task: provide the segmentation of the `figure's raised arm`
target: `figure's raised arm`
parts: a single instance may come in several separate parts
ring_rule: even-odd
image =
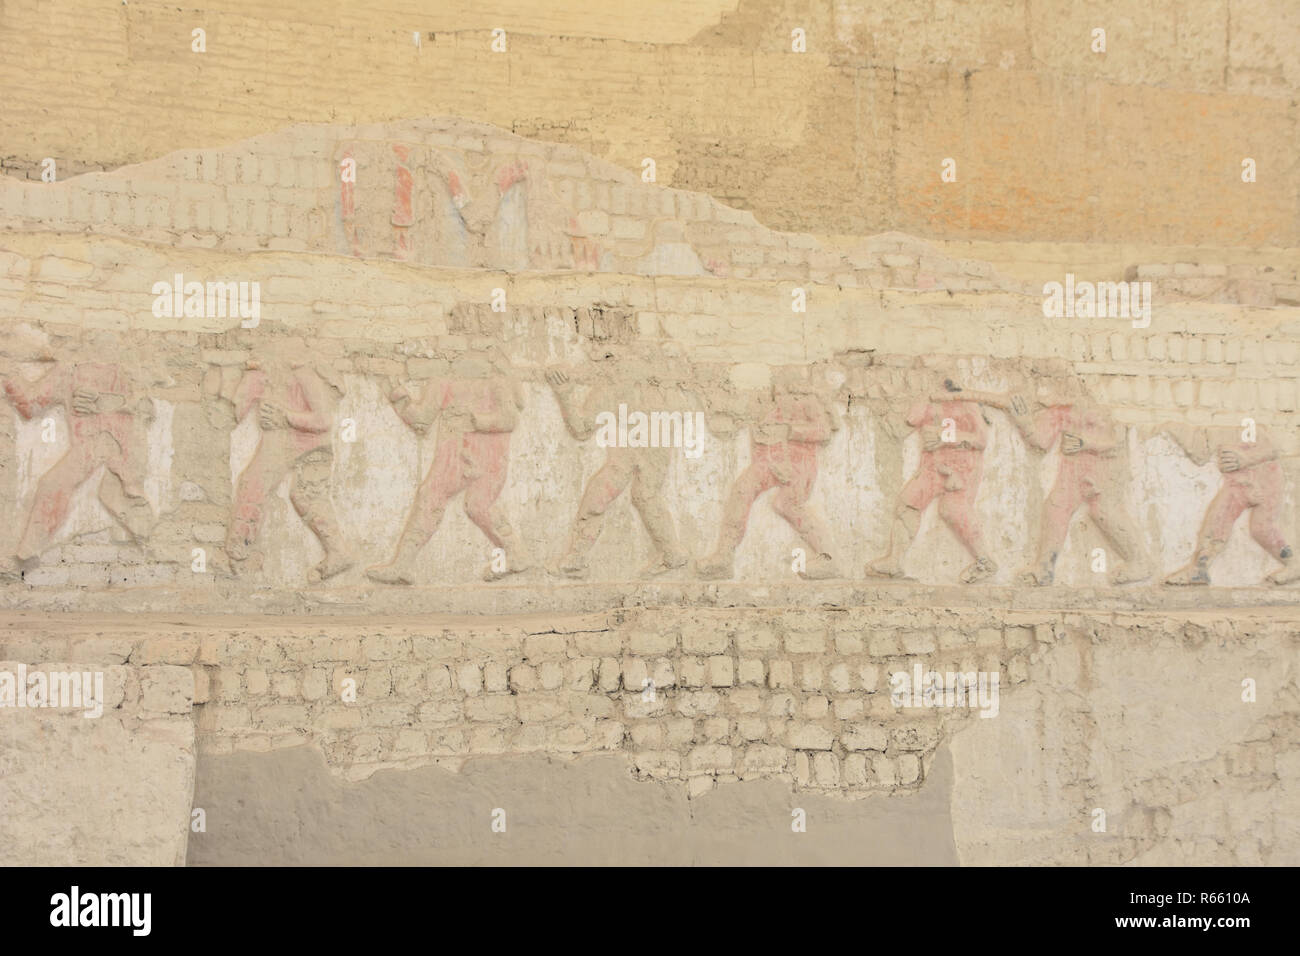
[[[318,434],[329,431],[333,424],[333,398],[330,387],[314,370],[304,367],[296,371],[296,377],[307,401],[310,410],[300,412],[286,411],[286,417],[291,427],[299,431]]]
[[[977,406],[968,420],[960,422],[955,435],[957,443],[966,448],[977,450],[982,450],[986,447],[988,438],[988,427]]]
[[[440,390],[435,382],[425,382],[415,395],[406,387],[394,381],[388,395],[389,400],[397,414],[412,430],[421,435],[426,434],[441,413],[441,403],[438,399]]]
[[[1249,467],[1278,459],[1280,455],[1279,451],[1265,432],[1260,430],[1256,432],[1256,441],[1252,443],[1243,443],[1244,447],[1236,450],[1241,462],[1241,467]]]
[[[4,391],[22,419],[28,420],[60,402],[67,386],[67,376],[64,368],[57,367],[48,371],[33,383],[25,383],[16,377],[5,378]],[[68,409],[69,414],[74,410]]]
[[[904,420],[907,425],[914,429],[920,428],[930,419],[932,409],[929,401],[919,401],[910,406]]]
[[[589,438],[595,431],[594,420],[588,420],[583,413],[583,404],[578,401],[576,395],[576,384],[566,371],[558,367],[553,367],[546,370],[545,377],[556,397],[564,421],[571,434],[580,441]]]
[[[1062,453],[1071,455],[1084,451],[1110,458],[1123,448],[1127,438],[1127,428],[1116,423],[1108,412],[1097,408],[1087,409],[1064,407],[1059,424],[1062,430]]]
[[[503,377],[497,377],[486,383],[486,402],[482,408],[476,407],[472,412],[475,431],[481,432],[509,432],[514,430],[518,422],[518,412],[523,408],[522,391],[518,384]]]
[[[249,368],[239,379],[230,397],[235,409],[235,415],[236,421],[242,421],[253,407],[259,402],[265,389],[266,379],[265,373],[256,368]]]
[[[1196,465],[1203,466],[1213,457],[1214,449],[1208,430],[1202,427],[1176,422],[1165,422],[1152,426],[1148,431],[1148,436],[1153,437],[1157,434],[1166,434]]]

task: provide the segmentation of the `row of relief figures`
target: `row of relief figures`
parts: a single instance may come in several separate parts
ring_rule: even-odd
[[[907,577],[928,509],[965,554],[958,577],[962,583],[992,582],[1000,571],[989,539],[1018,520],[1035,529],[1019,548],[1025,559],[1000,580],[1025,585],[1051,585],[1072,524],[1086,516],[1104,544],[1098,584],[1206,584],[1236,527],[1272,562],[1260,577],[1275,585],[1300,580],[1288,532],[1288,446],[1276,426],[1257,426],[1246,410],[1239,425],[1120,424],[1065,361],[942,357],[893,363],[881,356],[786,366],[706,367],[660,345],[587,341],[585,362],[515,365],[495,346],[392,360],[358,353],[345,363],[323,359],[304,340],[270,336],[234,362],[172,355],[166,362],[195,367],[204,405],[233,410],[233,434],[170,435],[165,455],[156,448],[159,400],[134,364],[93,351],[4,361],[4,392],[16,415],[12,432],[30,437],[10,444],[17,544],[3,568],[10,579],[40,564],[42,555],[68,537],[72,504],[91,481],[95,498],[130,542],[144,543],[159,519],[159,504],[146,493],[146,472],[160,462],[188,487],[219,482],[210,472],[233,469],[226,493],[205,496],[228,503],[223,546],[232,572],[249,575],[263,567],[268,509],[281,494],[324,551],[308,580],[328,580],[358,565],[359,554],[339,518],[340,502],[350,497],[403,513],[390,561],[363,568],[370,580],[392,584],[425,583],[418,561],[457,495],[493,557],[483,575],[489,580],[539,567],[557,576],[585,578],[612,504],[626,495],[651,546],[644,574],[730,579],[757,500],[763,497],[801,544],[795,572],[809,579]],[[1215,481],[1197,478],[1199,531],[1176,572],[1164,571],[1136,514],[1131,449],[1159,436]],[[877,526],[888,516],[887,542],[866,566],[848,567],[836,539],[863,525],[838,504],[833,529],[815,493],[819,472],[877,495]],[[500,501],[511,480],[512,461],[541,471],[571,469],[559,484],[580,489],[575,509],[541,495],[546,530],[525,536]],[[668,475],[711,461],[716,478],[677,494],[679,512],[711,492],[716,523],[712,549],[692,559],[678,532]],[[341,479],[337,456],[349,454],[349,476],[382,470],[396,428],[428,439],[413,502],[408,485]],[[536,541],[567,525],[567,544],[542,557]],[[873,422],[871,436],[842,440],[845,419]],[[376,397],[368,412],[345,394],[360,381]],[[583,456],[565,455],[561,441],[583,443]]]

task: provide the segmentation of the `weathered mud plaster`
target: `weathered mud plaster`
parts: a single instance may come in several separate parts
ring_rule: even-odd
[[[8,568],[11,607],[30,589],[165,585],[202,591],[232,577],[258,588],[481,585],[509,577],[748,581],[907,579],[930,583],[1146,588],[1154,606],[1163,585],[1296,586],[1294,478],[1298,434],[1273,379],[1232,393],[1240,405],[1152,407],[1127,397],[1128,377],[1059,359],[894,354],[846,348],[806,366],[704,361],[675,337],[641,335],[631,307],[513,306],[500,313],[481,303],[452,306],[446,333],[387,344],[272,323],[221,333],[105,331],[48,323],[17,325],[0,338],[17,470]],[[569,526],[566,544],[551,532]]]
[[[732,200],[771,224],[806,232],[867,234],[891,228],[940,236],[1074,242],[1297,245],[1297,189],[1289,171],[1297,121],[1300,27],[1290,0],[1158,0],[1116,11],[1032,0],[942,7],[918,0],[863,3],[816,0],[663,0],[651,16],[633,0],[539,4],[531,0],[501,0],[490,7],[463,0],[434,7],[321,5],[315,0],[228,0],[204,19],[210,29],[207,61],[189,49],[195,15],[185,8],[55,1],[10,10],[0,28],[0,75],[10,95],[0,116],[1,168],[39,180],[43,157],[57,157],[60,175],[157,159],[181,145],[229,144],[300,121],[359,123],[370,139],[384,141],[385,122],[421,113],[474,117],[541,140],[572,144],[637,174],[645,157],[657,159],[658,180]],[[241,185],[298,188],[297,172],[255,167]],[[1238,181],[1243,143],[1260,168],[1258,185]],[[1099,54],[1089,41],[1099,24],[1109,28],[1110,48]],[[938,178],[943,157],[958,159],[957,182]],[[493,53],[493,28],[509,30],[508,53]],[[794,24],[806,31],[806,53],[791,52]],[[76,55],[75,71],[48,49]]]
[[[338,618],[306,624],[299,618],[10,616],[0,656],[19,662],[53,654],[82,666],[110,660],[187,675],[194,689],[199,775],[195,801],[210,821],[191,862],[243,862],[259,841],[268,840],[266,862],[345,862],[369,840],[377,853],[411,838],[411,860],[451,862],[476,851],[492,854],[490,810],[503,804],[529,852],[546,852],[558,839],[551,825],[605,831],[615,847],[638,847],[652,862],[771,860],[821,852],[824,827],[880,862],[946,862],[1005,863],[1178,861],[1288,863],[1296,860],[1296,637],[1290,610],[1152,612],[936,610],[915,607],[808,610],[659,608],[596,615],[409,619],[403,623]],[[916,670],[999,673],[997,716],[985,719],[978,707],[900,707],[890,677]],[[796,806],[809,811],[810,848],[785,847],[769,829],[787,833]],[[182,825],[188,778],[169,791],[171,821]],[[128,683],[114,714],[151,700]],[[879,825],[895,824],[908,837],[903,844],[881,839]],[[594,819],[583,795],[595,791],[609,800]],[[285,829],[278,823],[299,809],[311,826]],[[12,721],[21,739],[38,740],[36,725]],[[653,834],[681,838],[671,849],[646,844]],[[1106,831],[1093,831],[1095,809],[1107,813]],[[246,771],[267,784],[267,791],[247,789]],[[66,737],[71,719],[40,731]],[[1242,699],[1245,679],[1255,681],[1255,702]],[[349,678],[357,683],[352,702],[339,693]],[[514,761],[539,775],[511,775]]]
[[[186,859],[195,768],[194,675],[192,668],[154,661],[147,664],[132,662],[125,645],[108,646],[90,638],[59,658],[42,657],[36,644],[6,645],[0,656],[0,674],[16,675],[25,664],[27,672],[99,674],[104,692],[97,713],[87,708],[17,708],[10,702],[0,710],[0,858],[9,866],[64,866],[183,865]],[[7,635],[17,634],[11,623],[4,628]]]
[[[0,181],[0,661],[88,664],[120,676],[121,697],[92,729],[30,711],[1,713],[18,763],[0,842],[27,850],[101,820],[83,805],[85,778],[48,798],[42,773],[76,774],[64,757],[109,748],[120,840],[55,842],[69,862],[182,860],[197,758],[210,830],[193,836],[191,862],[291,862],[375,862],[405,844],[409,863],[495,859],[489,811],[508,802],[520,861],[636,852],[655,862],[1296,862],[1296,579],[1300,317],[1293,251],[1169,261],[1164,250],[1109,249],[1105,278],[1153,282],[1151,324],[1093,314],[1045,317],[1039,266],[1006,269],[896,233],[843,239],[777,232],[707,195],[657,187],[577,150],[454,119],[307,127],[52,183]],[[904,707],[890,681],[915,672],[999,677],[997,703]],[[246,809],[243,773],[276,791]],[[257,289],[255,310],[216,293]],[[808,834],[789,831],[793,807],[809,811]]]
[[[592,756],[564,762],[537,756],[475,759],[455,774],[434,766],[408,771],[382,771],[360,783],[343,783],[327,774],[317,753],[305,747],[271,753],[241,753],[201,757],[195,797],[222,829],[194,835],[189,844],[189,865],[678,865],[951,865],[957,863],[946,800],[951,762],[941,754],[926,787],[903,798],[877,797],[851,802],[814,794],[793,795],[786,786],[772,782],[738,783],[689,800],[682,789],[632,780],[617,760]],[[792,813],[800,809],[808,822],[806,832],[792,832]],[[504,810],[505,832],[492,832],[493,810]]]

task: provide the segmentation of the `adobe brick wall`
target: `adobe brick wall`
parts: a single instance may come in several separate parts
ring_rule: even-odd
[[[262,863],[452,862],[1292,864],[1296,863],[1300,276],[1293,152],[1300,21],[1283,0],[1093,5],[1024,0],[999,5],[778,0],[677,4],[444,5],[416,21],[402,0],[352,7],[228,0],[198,12],[152,2],[49,2],[0,14],[0,384],[0,676],[19,667],[102,669],[111,705],[99,720],[34,709],[1,709],[0,853],[28,862]],[[889,678],[915,669],[999,677],[998,717],[898,704]],[[596,425],[620,408],[700,417],[699,449],[608,447]],[[1046,282],[1149,283],[1150,317],[1045,314]],[[175,278],[258,288],[258,317],[159,307]],[[509,810],[511,840],[494,840],[485,813]],[[809,53],[788,52],[792,27],[807,29]],[[1107,28],[1107,54],[1087,51],[1092,27]],[[509,53],[490,52],[490,29],[507,29]],[[194,26],[207,28],[208,54],[189,51]],[[940,182],[939,160],[952,156],[958,181]],[[1258,182],[1241,182],[1242,157],[1257,161]]]
[[[892,608],[706,610],[660,607],[580,615],[400,618],[381,624],[345,617],[311,626],[300,618],[171,620],[159,616],[103,617],[7,618],[24,636],[0,645],[0,657],[22,660],[46,653],[85,663],[126,660],[137,679],[110,700],[110,716],[149,707],[148,674],[182,672],[193,681],[199,763],[209,766],[194,803],[207,814],[208,830],[190,837],[202,863],[230,862],[253,850],[286,861],[346,862],[373,852],[397,832],[366,821],[367,799],[381,801],[387,820],[427,818],[431,791],[457,808],[428,819],[417,846],[447,828],[461,835],[467,859],[500,851],[476,833],[476,809],[459,806],[465,785],[531,824],[515,824],[526,846],[552,826],[585,828],[590,810],[563,789],[595,787],[613,801],[593,842],[623,847],[649,826],[659,839],[639,850],[648,862],[673,862],[673,837],[691,829],[671,808],[678,793],[707,815],[776,805],[775,822],[732,825],[737,848],[779,840],[791,807],[811,807],[810,835],[841,824],[860,841],[874,813],[950,833],[960,863],[1286,863],[1300,850],[1288,814],[1297,784],[1296,636],[1287,613],[1028,611],[952,606],[939,611],[916,604]],[[943,673],[985,670],[1003,675],[996,719],[980,719],[978,708],[900,708],[890,701],[890,674],[918,667]],[[350,822],[327,814],[310,840],[286,840],[281,824],[295,797],[324,786],[361,810]],[[635,800],[615,782],[628,776],[666,801],[645,818],[623,814]],[[913,836],[896,862],[943,862],[945,851]],[[521,791],[509,767],[552,775],[553,793]],[[883,846],[853,843],[822,858],[868,862]],[[575,862],[602,853],[579,838],[550,859]],[[305,747],[323,754],[331,784],[294,756]],[[449,857],[407,846],[396,857],[428,862]],[[1258,703],[1241,702],[1241,679],[1258,680]],[[345,703],[339,691],[345,679],[356,680],[356,698]],[[7,819],[8,839],[21,842],[20,817]],[[1098,807],[1108,812],[1105,834],[1091,828]],[[238,754],[260,754],[259,762],[236,771]],[[850,797],[858,809],[823,802]],[[155,808],[175,825],[181,812]]]
[[[509,53],[490,52],[490,25],[467,4],[417,16],[403,7],[368,7],[363,15],[302,0],[278,5],[273,13],[248,0],[187,13],[161,3],[97,0],[8,9],[0,29],[7,99],[0,120],[7,169],[30,175],[47,155],[60,160],[68,174],[155,159],[179,147],[211,147],[304,121],[362,123],[435,115],[465,116],[532,137],[572,143],[629,171],[655,156],[661,183],[702,191],[753,212],[766,225],[806,232],[872,234],[894,228],[926,237],[1294,246],[1298,221],[1294,180],[1287,175],[1297,122],[1294,106],[1300,26],[1287,0],[1095,5],[1082,12],[1063,0],[1026,0],[994,7],[898,2],[866,9],[850,2],[738,3],[727,15],[714,3],[661,13],[634,3],[603,4],[599,14],[569,6],[544,19],[521,0],[502,6],[494,24],[510,32]],[[808,30],[808,53],[790,54],[789,31],[798,24]],[[939,162],[947,156],[959,160],[957,184],[939,183]],[[1261,177],[1253,186],[1240,183],[1241,158],[1255,158]],[[208,30],[208,54],[191,53],[190,32],[198,25]],[[44,50],[78,50],[79,68],[71,71]],[[1090,52],[1090,30],[1107,28],[1107,53]]]

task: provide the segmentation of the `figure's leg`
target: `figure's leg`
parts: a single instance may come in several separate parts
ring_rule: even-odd
[[[147,536],[154,525],[155,517],[144,494],[144,474],[141,455],[136,450],[124,448],[108,435],[103,433],[100,438],[105,447],[104,459],[108,469],[98,489],[98,497],[108,511],[127,531],[137,541]]]
[[[461,443],[459,439],[441,440],[436,448],[432,465],[418,489],[405,527],[400,537],[394,556],[387,564],[372,566],[365,571],[368,577],[381,583],[410,584],[414,583],[415,565],[420,551],[433,535],[441,523],[447,504],[465,485],[465,466],[461,456]]]
[[[1286,541],[1282,528],[1282,502],[1284,486],[1282,473],[1279,467],[1276,472],[1276,481],[1269,481],[1259,502],[1252,510],[1250,528],[1252,536],[1270,555],[1283,564],[1282,568],[1267,576],[1267,581],[1274,584],[1286,584],[1300,579],[1300,562],[1293,562],[1293,550]]]
[[[1198,538],[1197,547],[1188,565],[1166,578],[1164,583],[1172,585],[1193,585],[1202,586],[1210,584],[1209,567],[1212,560],[1225,548],[1233,526],[1248,504],[1235,483],[1227,482],[1219,491],[1207,509]]]
[[[630,489],[631,500],[640,516],[655,549],[654,554],[640,573],[645,577],[654,576],[685,565],[689,557],[680,545],[674,521],[663,495],[663,487],[666,481],[669,461],[668,453],[661,450],[642,450],[639,457]]]
[[[693,570],[704,579],[722,579],[732,577],[735,552],[746,533],[749,514],[753,504],[758,496],[776,483],[769,468],[761,464],[751,463],[737,477],[730,488],[724,509],[717,542],[710,554],[693,562]]]
[[[1141,581],[1149,577],[1152,572],[1151,563],[1143,540],[1121,494],[1115,491],[1102,491],[1088,499],[1090,514],[1095,524],[1112,546],[1120,560],[1110,571],[1110,583],[1116,586]]]
[[[976,501],[979,484],[978,473],[973,476],[954,473],[950,482],[952,489],[946,490],[940,499],[938,509],[940,517],[954,533],[975,560],[961,574],[960,581],[965,584],[976,583],[993,576],[997,570],[997,566],[986,553],[976,508]]]
[[[330,448],[322,447],[309,452],[296,462],[290,490],[290,500],[299,516],[316,535],[325,550],[325,557],[311,572],[310,577],[313,582],[323,581],[348,569],[355,563],[355,555],[344,539],[330,495],[329,481],[333,458]]]
[[[260,535],[267,500],[290,469],[291,459],[281,443],[264,433],[252,459],[241,474],[236,487],[231,517],[228,529],[225,549],[234,573],[260,570],[263,557],[260,550],[255,547]]]
[[[468,436],[472,441],[471,465],[470,470],[473,475],[465,494],[464,505],[467,516],[482,530],[494,547],[501,548],[506,555],[504,570],[495,570],[493,561],[489,563],[483,574],[484,579],[489,581],[527,570],[532,566],[532,560],[521,537],[509,524],[497,503],[506,481],[509,443],[509,432]]]
[[[586,556],[601,533],[605,511],[627,487],[633,476],[632,464],[627,455],[607,454],[606,462],[590,479],[584,491],[573,526],[567,552],[548,566],[550,572],[573,577],[584,577],[587,572]]]
[[[1287,585],[1300,581],[1300,560],[1296,559],[1294,550],[1291,546],[1284,543],[1281,549],[1275,557],[1283,564],[1282,568],[1268,575],[1266,580],[1270,583],[1276,585]]]
[[[1035,565],[1026,568],[1019,574],[1019,583],[1043,586],[1054,584],[1055,565],[1068,534],[1070,522],[1081,501],[1070,477],[1059,473],[1057,479],[1044,503]]]
[[[921,470],[905,485],[901,493],[891,528],[886,553],[868,564],[866,570],[867,576],[894,577],[905,577],[902,562],[907,550],[917,535],[924,510],[938,493],[941,487],[939,477],[932,466],[923,465]]]
[[[822,518],[809,504],[817,472],[816,450],[812,449],[794,460],[791,481],[779,488],[773,498],[773,508],[794,528],[812,552],[813,557],[802,576],[811,579],[823,579],[841,577],[840,570],[834,558],[831,534]]]
[[[72,498],[77,489],[94,471],[100,463],[90,449],[83,444],[73,446],[39,479],[24,531],[14,555],[21,562],[31,561],[49,548],[54,535],[69,515]]]
[[[1283,584],[1300,579],[1300,569],[1292,566],[1293,551],[1286,541],[1282,526],[1282,509],[1286,483],[1285,475],[1279,463],[1269,462],[1248,469],[1239,480],[1245,503],[1251,510],[1249,526],[1252,537],[1273,558],[1284,566],[1266,577],[1268,583]]]

